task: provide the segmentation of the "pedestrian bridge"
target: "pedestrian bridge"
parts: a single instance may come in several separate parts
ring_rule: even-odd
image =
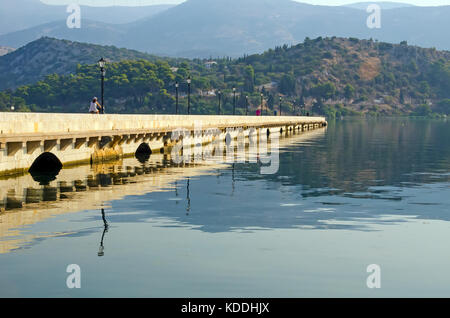
[[[253,134],[262,134],[300,132],[319,128],[328,125],[324,117],[276,116],[219,116],[185,115],[102,115],[78,114],[9,113],[0,113],[0,175],[10,175],[19,174],[32,170],[52,170],[67,166],[104,161],[137,154],[148,155],[152,153],[169,153],[175,145],[187,136],[192,144],[205,144],[218,140],[224,140],[229,136],[236,139],[240,133],[247,137]],[[183,131],[184,134],[177,133],[175,138],[175,131]]]

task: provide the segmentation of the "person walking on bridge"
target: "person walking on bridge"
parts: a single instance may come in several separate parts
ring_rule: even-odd
[[[102,109],[103,108],[102,105],[99,104],[97,99],[95,96],[90,104],[89,112],[92,114],[99,114],[99,113]]]

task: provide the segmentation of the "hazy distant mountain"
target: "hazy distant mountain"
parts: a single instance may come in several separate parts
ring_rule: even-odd
[[[61,6],[47,5],[37,0],[0,0],[0,34],[5,34],[56,21],[66,20],[69,15],[66,11],[67,6]],[[172,7],[172,5],[156,5],[152,6],[132,7],[117,6],[115,7],[97,7],[81,6],[81,14],[84,19],[113,24],[129,23],[147,17],[151,16]]]
[[[378,4],[383,9],[387,10],[391,9],[408,7],[412,7],[413,5],[405,3],[391,2],[379,1],[381,2],[374,1],[372,2],[360,2],[346,5],[344,6],[348,7],[365,10],[367,9],[369,5],[374,4]]]
[[[13,47],[20,47],[25,45],[42,37],[51,37],[61,39],[105,45],[112,45],[120,43],[126,34],[127,28],[117,25],[83,19],[81,20],[81,28],[69,29],[66,24],[66,20],[62,20],[48,23],[24,30],[11,33],[4,35],[0,35],[0,45],[3,45]]]
[[[141,22],[129,30],[123,45],[129,47],[158,54],[169,54],[190,57],[200,56],[204,57],[229,55],[234,56],[261,52],[267,48],[279,45],[297,43],[303,41],[305,37],[332,36],[372,38],[395,43],[406,40],[410,43],[428,47],[435,47],[443,49],[450,49],[450,38],[447,33],[450,28],[450,6],[440,7],[409,7],[386,10],[382,12],[382,29],[369,29],[366,23],[368,15],[365,11],[348,7],[316,6],[285,0],[188,0],[188,1]]]
[[[382,11],[382,29],[369,29],[366,24],[368,13],[364,10],[341,6],[319,6],[300,3],[289,0],[188,0],[188,1],[147,18],[125,25],[87,21],[82,21],[82,28],[78,30],[65,28],[65,21],[40,26],[16,33],[0,36],[0,45],[18,47],[44,35],[77,41],[104,44],[111,44],[156,54],[188,57],[237,56],[261,52],[271,47],[302,42],[306,37],[331,36],[365,38],[372,38],[387,42],[396,43],[406,40],[409,44],[450,50],[450,38],[447,33],[450,28],[450,6],[432,7],[403,7]]]
[[[102,57],[106,57],[111,61],[131,60],[142,59],[153,61],[160,58],[144,53],[125,49],[121,49],[111,46],[104,46],[53,39],[54,38],[41,38],[11,53],[4,56],[0,56],[0,90],[8,88],[14,88],[21,85],[35,82],[50,74],[64,74],[75,73],[77,64],[94,64]]]

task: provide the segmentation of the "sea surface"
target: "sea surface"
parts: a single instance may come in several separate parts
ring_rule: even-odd
[[[450,297],[450,120],[391,119],[347,119],[329,122],[328,128],[279,137],[279,168],[275,174],[261,174],[261,163],[250,160],[246,162],[190,162],[175,164],[166,155],[154,154],[147,158],[131,158],[99,165],[62,169],[57,176],[46,177],[27,175],[0,181],[0,297]],[[80,288],[69,288],[67,267],[75,263],[80,269]],[[373,278],[370,265],[376,265],[378,285],[368,284]]]

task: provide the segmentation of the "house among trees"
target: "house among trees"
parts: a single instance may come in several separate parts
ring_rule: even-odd
[[[205,67],[208,69],[210,69],[214,66],[218,64],[216,61],[209,61],[205,62]]]

